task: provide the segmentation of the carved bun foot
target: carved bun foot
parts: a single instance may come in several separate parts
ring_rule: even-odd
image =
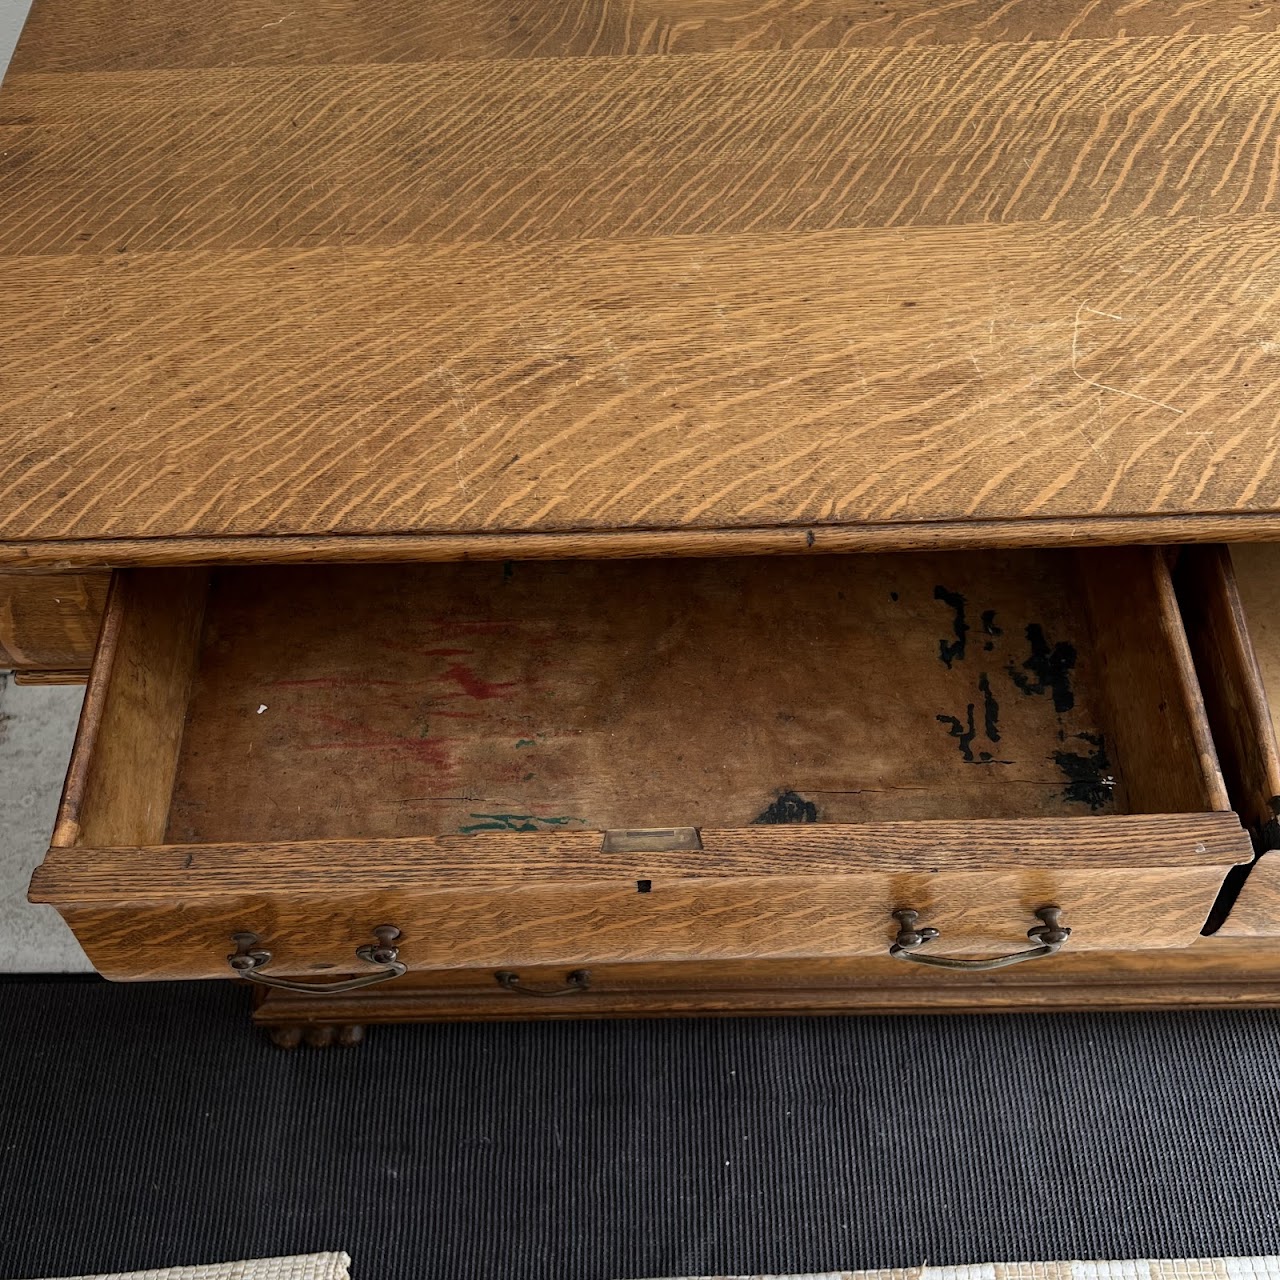
[[[304,1043],[313,1048],[326,1048],[334,1046],[353,1047],[360,1045],[365,1039],[365,1026],[358,1024],[315,1024],[311,1025],[287,1024],[282,1026],[266,1027],[267,1033],[272,1043],[281,1049],[294,1050]]]

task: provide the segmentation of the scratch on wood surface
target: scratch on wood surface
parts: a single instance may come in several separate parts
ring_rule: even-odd
[[[1082,374],[1078,369],[1078,348],[1081,317],[1085,312],[1116,321],[1124,322],[1123,316],[1094,309],[1082,303],[1077,308],[1074,319],[1071,352],[1071,371],[1082,381],[1092,387],[1150,404],[1177,414],[1185,414],[1185,410],[1137,393],[1101,383]]]
[[[475,414],[478,407],[474,397],[460,378],[446,363],[431,370],[431,376],[440,378],[446,385],[448,399],[459,414],[455,426],[458,438],[454,454],[454,472],[458,489],[462,497],[469,497],[467,480],[463,470],[464,458],[470,444],[469,419]]]
[[[1096,441],[1086,432],[1082,426],[1076,425],[1073,430],[1083,440],[1090,451],[1105,462],[1106,460]],[[1097,417],[1100,426],[1103,426],[1103,417],[1101,409],[1101,395],[1096,400]]]

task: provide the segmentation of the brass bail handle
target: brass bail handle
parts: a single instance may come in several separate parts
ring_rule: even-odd
[[[395,944],[402,932],[394,926],[384,925],[372,930],[377,942],[358,946],[355,953],[360,960],[379,967],[378,972],[322,983],[304,982],[263,973],[262,969],[272,961],[272,952],[259,947],[260,937],[250,932],[235,933],[231,938],[237,950],[227,958],[229,966],[240,977],[257,984],[307,995],[338,994],[367,987],[399,977],[407,972],[407,965],[398,959],[399,949]]]
[[[956,970],[991,970],[1056,954],[1068,940],[1071,930],[1061,924],[1061,908],[1047,905],[1034,912],[1041,924],[1028,930],[1028,939],[1038,945],[1007,955],[983,959],[977,959],[922,953],[919,949],[940,937],[937,928],[918,927],[919,913],[910,907],[894,910],[892,914],[901,926],[888,952],[893,957],[917,963]]]
[[[591,973],[583,968],[567,973],[564,986],[549,988],[539,988],[523,984],[518,973],[506,970],[498,971],[495,975],[498,985],[507,991],[527,996],[543,998],[551,998],[589,991]]]

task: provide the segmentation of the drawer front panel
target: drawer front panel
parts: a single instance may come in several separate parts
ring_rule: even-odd
[[[107,596],[109,574],[105,573],[0,573],[0,668],[10,668],[22,673],[52,672],[83,679],[90,667]]]
[[[853,827],[704,832],[701,852],[602,855],[598,836],[568,836],[535,852],[521,836],[239,848],[211,846],[138,850],[55,849],[33,880],[33,897],[58,905],[98,969],[111,978],[156,978],[227,976],[233,935],[251,932],[271,954],[270,970],[278,976],[359,972],[365,967],[354,953],[383,924],[401,930],[400,960],[415,969],[807,956],[859,956],[885,953],[899,929],[892,912],[910,906],[938,935],[928,952],[978,957],[1024,950],[1039,908],[1060,906],[1073,951],[1179,947],[1196,938],[1228,867],[1249,857],[1248,839],[1232,813],[995,823],[888,823]]]
[[[566,1018],[848,1013],[1018,1011],[1088,1009],[1274,1007],[1280,1003],[1280,945],[1204,936],[1179,950],[1061,953],[1052,964],[1020,966],[983,974],[942,973],[879,958],[828,958],[599,966],[572,982],[573,972],[562,967],[528,967],[516,974],[520,989],[503,987],[490,970],[426,971],[361,992],[325,997],[275,990],[262,993],[253,1020],[271,1028],[355,1025],[421,1021],[562,1019]]]

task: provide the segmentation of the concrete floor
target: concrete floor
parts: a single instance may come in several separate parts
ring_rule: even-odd
[[[87,971],[91,965],[53,908],[31,906],[25,898],[29,875],[46,853],[84,691],[80,686],[55,687],[16,686],[8,675],[0,673],[0,972],[17,973]]]
[[[0,0],[0,77],[3,76],[30,6],[31,0]]]
[[[0,972],[64,972],[88,970],[92,967],[55,911],[30,905],[24,900],[30,872],[43,856],[50,835],[83,694],[81,687],[19,687],[0,671]],[[6,69],[30,4],[28,0],[0,0],[0,77]]]

